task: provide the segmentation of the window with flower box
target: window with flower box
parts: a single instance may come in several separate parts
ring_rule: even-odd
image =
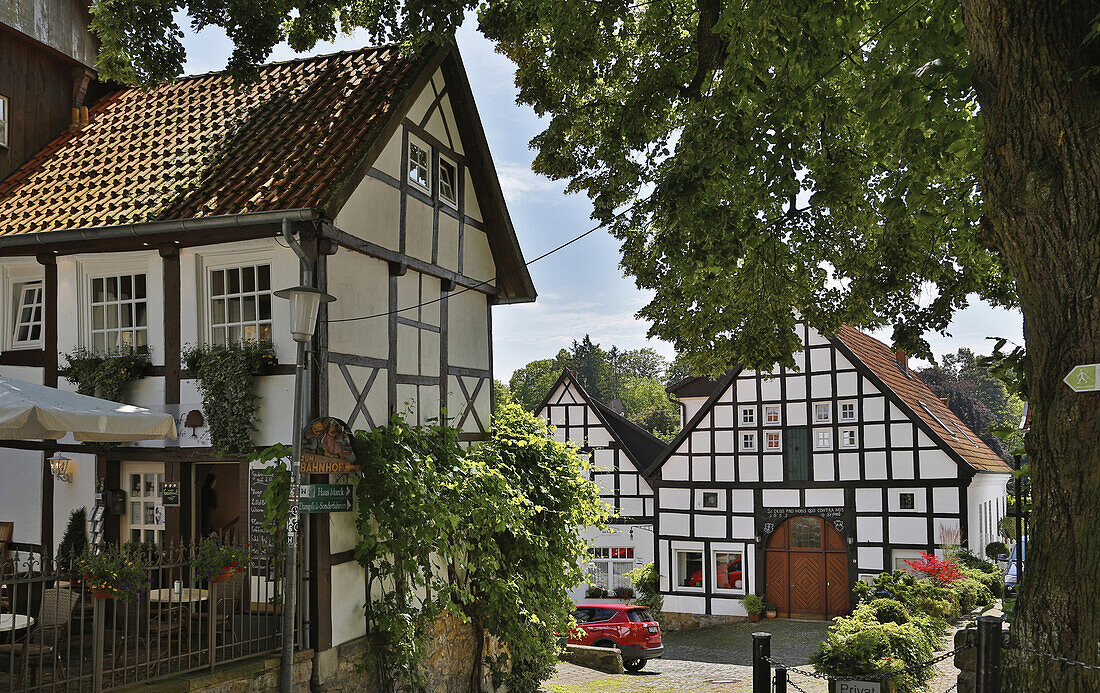
[[[92,351],[101,354],[114,353],[126,349],[148,346],[148,334],[147,276],[143,273],[91,277],[90,282],[90,343]]]
[[[272,294],[269,263],[210,269],[209,274],[209,339],[211,344],[229,346],[248,341],[272,341]]]
[[[590,549],[590,561],[589,578],[592,585],[611,591],[620,588],[631,587],[631,582],[625,575],[634,568],[634,557],[635,551],[633,547],[595,547]]]

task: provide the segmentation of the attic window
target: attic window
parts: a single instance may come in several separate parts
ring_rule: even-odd
[[[0,95],[0,146],[9,147],[9,118],[8,97]]]
[[[919,403],[923,410],[931,417],[946,431],[954,437],[958,437],[953,429],[952,429],[931,410],[925,402],[919,400]]]
[[[409,181],[422,188],[426,191],[430,189],[429,164],[429,158],[428,151],[414,142],[410,141],[408,155],[408,175]]]
[[[452,164],[441,157],[439,161],[438,183],[439,185],[439,195],[441,199],[453,205],[457,205],[457,194],[456,196],[457,184],[456,167]]]

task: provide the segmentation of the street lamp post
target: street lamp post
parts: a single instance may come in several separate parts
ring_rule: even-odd
[[[289,489],[286,554],[284,577],[284,598],[282,624],[283,635],[280,680],[280,693],[291,693],[293,681],[293,665],[297,592],[297,557],[300,485],[301,481],[301,432],[307,414],[305,410],[308,405],[306,362],[308,354],[308,345],[315,331],[320,304],[334,301],[335,297],[307,285],[275,291],[276,296],[290,301],[291,313],[291,332],[297,348],[293,416],[291,475]]]

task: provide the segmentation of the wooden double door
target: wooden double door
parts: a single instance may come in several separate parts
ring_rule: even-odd
[[[766,600],[776,603],[779,617],[814,618],[830,618],[848,611],[850,600],[846,545],[843,538],[830,523],[819,517],[797,516],[784,521],[771,536],[766,548],[765,567]]]

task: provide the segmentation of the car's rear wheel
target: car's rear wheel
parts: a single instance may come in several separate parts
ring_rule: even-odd
[[[640,659],[628,660],[624,661],[623,665],[625,670],[631,672],[636,672],[641,670],[645,665],[647,660],[639,658]]]
[[[593,643],[594,647],[608,648],[617,649],[618,645],[614,641],[607,639],[602,639]]]

